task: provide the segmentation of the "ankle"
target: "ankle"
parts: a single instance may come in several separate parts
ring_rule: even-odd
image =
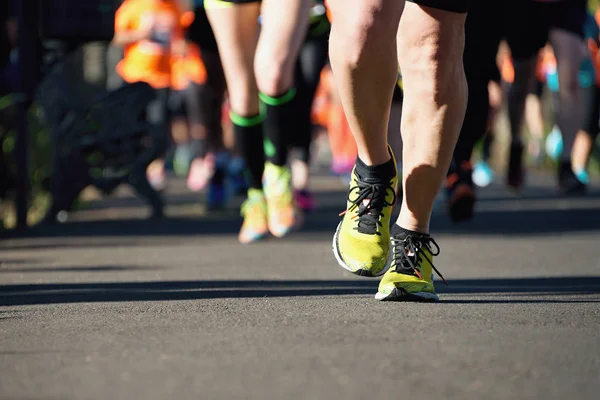
[[[416,233],[420,235],[429,235],[429,220],[422,222],[412,216],[408,218],[401,212],[393,228],[394,229],[399,229],[403,231]]]
[[[356,161],[356,170],[359,175],[364,178],[378,178],[384,180],[393,178],[396,174],[396,168],[393,161],[391,157],[386,161],[380,164],[373,165],[369,165],[363,160],[359,157]]]
[[[429,237],[429,233],[427,232],[420,231],[416,229],[408,229],[401,226],[397,223],[391,228],[391,232],[392,236],[401,235],[405,237],[406,236],[423,237]]]
[[[369,150],[371,151],[359,151],[358,158],[367,166],[374,166],[384,164],[390,160],[391,156],[387,147],[387,146],[382,149],[378,149],[375,151]]]

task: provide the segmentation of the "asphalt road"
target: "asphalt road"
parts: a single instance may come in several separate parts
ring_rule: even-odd
[[[169,217],[159,222],[140,219],[147,210],[134,199],[120,199],[118,204],[99,201],[64,225],[36,229],[29,234],[0,240],[0,399],[375,399],[600,399],[600,190],[594,190],[586,199],[559,199],[549,179],[535,178],[522,198],[513,198],[500,186],[483,191],[475,221],[455,226],[439,211],[431,226],[442,251],[435,263],[449,281],[449,287],[439,286],[440,304],[407,304],[379,303],[373,299],[378,281],[351,276],[336,265],[329,245],[345,196],[338,181],[326,177],[318,181],[320,210],[308,216],[305,229],[283,240],[269,240],[249,247],[237,244],[235,234],[240,222],[234,211],[205,216],[195,197],[177,190],[171,191]]]

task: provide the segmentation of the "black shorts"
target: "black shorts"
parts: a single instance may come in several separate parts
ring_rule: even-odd
[[[557,2],[541,2],[529,0],[505,0],[504,16],[505,20],[506,39],[510,47],[512,56],[516,59],[525,59],[533,57],[547,43],[550,29],[554,28],[563,30],[577,35],[583,38],[583,30],[587,9],[587,0],[565,0]]]
[[[503,21],[499,18],[492,17],[497,13],[497,6],[492,1],[486,0],[477,0],[472,3],[465,24],[465,44],[463,56],[464,68],[468,80],[476,79],[480,79],[485,82],[493,81],[500,82],[500,74],[496,60],[499,45],[503,35]]]
[[[411,0],[407,0],[419,5],[457,13],[468,13],[470,5],[472,0]],[[491,0],[473,0],[474,1],[493,1]]]
[[[583,89],[585,91],[583,97],[584,101],[585,113],[583,128],[582,129],[588,133],[594,140],[600,132],[600,87],[594,86],[589,88]]]

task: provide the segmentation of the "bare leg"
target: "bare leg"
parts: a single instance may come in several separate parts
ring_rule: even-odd
[[[559,108],[556,116],[557,124],[560,129],[563,136],[563,159],[570,159],[576,134],[582,126],[584,115],[583,101],[579,87],[578,80],[579,67],[585,51],[587,51],[581,38],[575,34],[559,29],[553,29],[550,33],[550,41],[552,45],[556,56],[559,79],[560,84],[559,89]]]
[[[525,108],[525,117],[530,135],[528,147],[529,149],[529,154],[537,160],[540,158],[544,128],[541,99],[537,95],[529,94],[526,99]]]
[[[533,82],[537,60],[537,56],[533,56],[529,59],[517,60],[513,60],[514,68],[514,81],[510,88],[508,95],[508,110],[510,123],[511,135],[513,142],[520,142],[524,118],[526,100],[529,89]]]
[[[407,3],[398,33],[398,53],[405,91],[401,131],[403,140],[403,179],[404,197],[397,224],[406,229],[427,233],[434,201],[446,176],[465,113],[467,96],[467,86],[462,59],[464,46],[464,27],[466,14],[453,13]]]
[[[237,4],[225,3],[214,0],[205,0],[206,11],[217,41],[228,91],[231,111],[230,115],[234,128],[234,134],[246,167],[249,187],[247,200],[242,207],[244,221],[238,237],[241,243],[250,243],[263,238],[268,234],[266,205],[262,189],[262,180],[264,169],[264,160],[262,118],[259,113],[258,89],[253,68],[259,33],[258,18],[260,11],[259,2]]]
[[[225,8],[207,8],[207,14],[217,41],[227,84],[231,109],[234,113],[244,116],[250,116],[258,114],[259,109],[258,102],[258,90],[254,74],[254,57],[258,40],[258,26],[257,21],[259,14],[259,3],[248,3]]]
[[[387,129],[394,84],[397,78],[398,68],[395,37],[398,30],[398,23],[404,7],[404,0],[336,0],[328,2],[334,16],[330,38],[330,50],[331,64],[335,80],[347,118],[357,144],[359,157],[366,165],[375,165],[384,163],[390,159],[387,147]]]
[[[577,133],[574,143],[571,155],[572,159],[572,167],[574,172],[582,171],[586,169],[593,147],[593,143],[592,136],[588,133],[582,130]]]
[[[261,17],[263,21],[255,60],[256,78],[259,90],[263,93],[273,97],[278,96],[290,89],[294,82],[294,71],[298,55],[307,32],[310,6],[310,2],[306,0],[290,0],[286,1],[276,0],[263,0]]]
[[[437,299],[432,281],[433,259],[439,249],[427,232],[434,201],[447,172],[465,112],[467,88],[463,64],[465,14],[452,13],[395,0],[337,0],[332,2],[333,26],[330,42],[331,61],[340,96],[358,148],[359,157],[352,175],[344,218],[337,228],[333,242],[335,256],[340,266],[358,275],[376,276],[389,267],[381,281],[375,298],[379,300],[414,301],[431,301]],[[391,235],[389,224],[393,205],[396,199],[394,191],[397,181],[396,169],[390,160],[387,144],[388,126],[393,89],[397,78],[398,62],[391,57],[396,50],[399,57],[404,87],[404,100],[402,112],[403,170],[404,198],[398,223]]]

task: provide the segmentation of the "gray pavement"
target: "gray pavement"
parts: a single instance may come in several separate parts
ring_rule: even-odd
[[[500,186],[484,190],[475,221],[454,227],[442,212],[436,213],[432,226],[443,251],[435,263],[449,281],[449,287],[439,286],[440,304],[381,304],[373,299],[378,281],[354,277],[337,267],[330,250],[330,240],[345,198],[339,181],[327,177],[316,180],[320,210],[308,216],[305,230],[280,241],[270,240],[249,247],[237,244],[235,234],[240,222],[234,210],[206,216],[195,195],[185,194],[177,184],[171,191],[169,217],[161,221],[141,220],[147,210],[134,199],[95,202],[62,226],[38,228],[29,234],[0,240],[0,399],[242,399],[404,398],[427,399],[600,399],[600,190],[595,190],[585,199],[557,198],[551,180],[538,176],[521,198],[513,198]]]

